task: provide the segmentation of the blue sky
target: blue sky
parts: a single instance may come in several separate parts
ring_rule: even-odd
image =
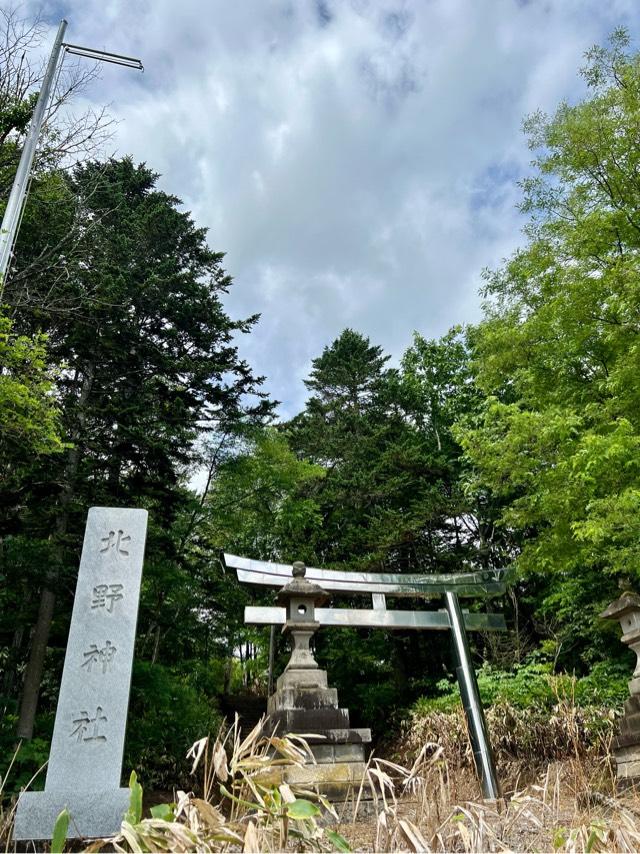
[[[255,331],[240,341],[241,353],[268,379],[267,388],[281,402],[281,415],[292,415],[303,405],[310,361],[347,326],[360,330],[398,359],[415,330],[428,337],[442,335],[451,325],[478,320],[481,269],[496,266],[522,242],[517,180],[527,173],[532,155],[520,130],[523,117],[537,108],[551,113],[562,99],[574,101],[585,91],[578,73],[585,51],[622,24],[628,27],[637,48],[638,4],[629,0],[420,0],[389,2],[382,0],[180,0],[70,0],[43,8],[53,32],[61,13],[69,19],[68,41],[142,57],[145,74],[108,66],[75,107],[108,103],[119,124],[107,153],[130,154],[162,173],[161,187],[181,197],[199,225],[208,227],[211,247],[227,252],[226,266],[236,282],[225,303],[232,316],[263,315]],[[23,13],[39,8],[27,1]]]

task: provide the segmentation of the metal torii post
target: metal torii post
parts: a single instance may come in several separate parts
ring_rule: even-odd
[[[455,592],[447,591],[445,595],[446,606],[450,621],[456,654],[458,660],[457,677],[469,730],[476,769],[481,782],[483,793],[486,799],[498,799],[501,794],[483,708],[480,700],[476,675],[471,662],[470,652],[463,617],[458,598]]]
[[[371,595],[374,609],[316,608],[315,615],[321,625],[400,629],[404,628],[445,630],[451,629],[458,662],[457,675],[471,740],[476,769],[485,799],[497,799],[501,795],[475,674],[470,657],[466,629],[500,630],[507,627],[502,614],[472,614],[461,610],[458,597],[504,593],[508,570],[455,574],[409,575],[347,572],[308,568],[306,577],[332,592]],[[224,554],[222,558],[223,564],[236,570],[239,580],[259,586],[284,587],[292,577],[291,565],[265,562]],[[445,593],[447,610],[435,611],[386,610],[386,595],[428,598]],[[285,608],[246,606],[245,622],[273,626],[286,623]]]

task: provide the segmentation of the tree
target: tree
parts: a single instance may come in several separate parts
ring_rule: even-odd
[[[0,421],[0,469],[5,487],[10,483],[19,486],[21,468],[36,455],[62,452],[63,446],[59,434],[59,411],[54,393],[55,375],[46,367],[44,337],[33,339],[13,334],[10,319],[0,316]]]
[[[471,506],[459,485],[461,451],[450,430],[456,417],[475,406],[479,395],[471,380],[467,351],[461,334],[454,331],[439,341],[428,341],[417,334],[398,371],[387,367],[388,358],[363,335],[347,329],[314,361],[307,387],[313,392],[303,411],[284,428],[298,456],[323,465],[326,477],[311,486],[322,522],[302,539],[304,551],[314,563],[347,569],[398,572],[429,572],[470,569],[496,558],[490,547],[486,555],[479,546],[478,525]],[[332,672],[348,704],[369,711],[409,701],[431,679],[438,679],[433,660],[433,641],[412,633],[347,632],[325,633],[317,640],[320,659],[331,664]]]
[[[31,299],[14,306],[15,323],[24,333],[33,334],[42,329],[48,336],[50,359],[66,366],[58,382],[64,437],[71,446],[57,465],[34,471],[30,480],[31,511],[18,511],[22,530],[44,538],[53,530],[58,558],[45,578],[23,693],[20,734],[29,738],[57,588],[63,590],[67,601],[76,569],[82,528],[90,504],[147,506],[156,522],[149,539],[148,566],[176,559],[176,543],[171,528],[188,499],[182,483],[198,459],[201,434],[214,432],[221,421],[263,418],[271,409],[248,365],[239,358],[233,336],[250,330],[256,318],[233,322],[224,311],[220,298],[232,283],[221,264],[222,256],[207,247],[205,230],[196,227],[188,214],[178,210],[179,200],[155,188],[158,175],[126,158],[105,163],[91,162],[76,168],[68,184],[77,208],[82,251],[68,265],[66,278],[58,283],[59,304],[66,309],[42,313],[39,286],[46,287],[46,280],[35,282]],[[46,509],[36,499],[48,495]]]
[[[297,458],[288,445],[285,436],[273,427],[263,429],[251,430],[244,443],[220,470],[207,504],[207,521],[202,533],[214,549],[223,549],[264,560],[291,561],[298,559],[308,533],[321,524],[318,507],[313,497],[313,489],[324,477],[325,471],[321,466]]]
[[[65,263],[74,252],[78,234],[63,211],[69,208],[68,191],[60,171],[97,153],[109,137],[113,122],[104,108],[97,111],[89,109],[77,114],[71,110],[71,101],[97,76],[99,64],[67,58],[60,65],[41,131],[29,188],[29,198],[22,215],[20,239],[20,263],[10,269],[14,292],[10,301],[15,307],[18,290],[27,299],[35,278],[46,275],[51,290],[56,278],[50,273],[66,274]],[[41,44],[49,30],[40,19],[23,19],[15,6],[0,10],[0,215],[4,212],[47,62],[34,62],[30,56]],[[0,298],[4,288],[0,283]]]
[[[46,60],[34,62],[30,56],[42,43],[49,29],[39,17],[28,19],[20,17],[19,7],[10,6],[0,10],[0,199],[7,197],[46,67]],[[112,121],[104,108],[96,112],[90,109],[74,116],[67,108],[72,96],[79,94],[98,74],[99,65],[67,58],[60,70],[46,115],[36,165],[42,172],[57,166],[63,161],[70,163],[98,152],[108,137]]]
[[[530,214],[526,247],[516,253],[503,268],[487,276],[485,319],[475,334],[475,362],[480,386],[489,395],[477,423],[464,425],[457,434],[475,471],[475,487],[488,488],[505,502],[502,525],[525,536],[518,564],[529,577],[546,579],[540,612],[559,616],[565,628],[564,638],[573,648],[573,660],[601,654],[602,633],[594,632],[595,615],[615,593],[615,580],[625,575],[638,579],[640,563],[640,375],[637,369],[640,359],[640,187],[637,118],[640,113],[640,56],[627,54],[628,37],[619,29],[612,37],[610,47],[590,50],[583,74],[590,90],[587,99],[573,106],[562,104],[552,118],[537,113],[526,122],[532,148],[538,151],[535,175],[525,181],[523,209]]]
[[[314,496],[314,487],[325,474],[321,466],[296,458],[282,433],[273,427],[253,428],[244,431],[243,441],[236,445],[235,452],[219,468],[204,506],[204,518],[190,546],[192,564],[206,591],[206,621],[210,636],[222,644],[227,664],[225,675],[225,693],[228,686],[233,653],[249,641],[257,648],[264,644],[264,632],[244,625],[243,606],[249,602],[248,590],[211,558],[222,550],[258,559],[291,562],[298,559],[309,560],[313,554],[308,548],[309,534],[320,526],[322,520]]]
[[[399,452],[403,430],[402,415],[392,400],[396,374],[385,367],[388,358],[379,347],[370,345],[369,339],[347,328],[312,364],[311,375],[305,383],[312,393],[304,410],[285,427],[294,449],[301,457],[320,464],[326,469],[326,476],[317,489],[323,524],[313,542],[316,560],[323,563],[346,565],[353,568],[381,565],[387,550],[373,531],[390,505],[386,496],[402,487],[400,482],[412,476],[393,464],[393,445]]]
[[[476,408],[480,395],[471,378],[467,349],[462,334],[456,329],[440,340],[428,340],[417,334],[403,357],[400,370],[386,369],[388,358],[366,338],[348,329],[314,362],[307,386],[314,392],[303,411],[286,428],[296,451],[303,457],[323,464],[328,474],[316,489],[324,520],[315,540],[316,559],[356,567],[406,571],[439,571],[473,568],[478,558],[478,538],[484,536],[489,551],[489,533],[478,530],[477,515],[460,488],[460,448],[452,433],[453,422],[463,413]]]

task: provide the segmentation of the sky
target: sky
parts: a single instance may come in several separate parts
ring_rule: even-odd
[[[640,8],[634,0],[305,0],[73,0],[35,5],[29,0],[20,7],[26,15],[38,9],[51,24],[50,43],[60,16],[69,19],[66,41],[143,58],[145,73],[109,66],[77,101],[76,109],[106,104],[118,122],[108,153],[129,154],[161,173],[160,187],[180,197],[198,225],[207,227],[210,247],[226,253],[225,266],[235,282],[224,304],[232,317],[262,316],[255,330],[238,341],[241,354],[265,380],[285,419],[303,408],[311,361],[348,326],[366,335],[397,362],[417,331],[428,338],[443,335],[452,325],[476,322],[481,316],[479,291],[483,268],[494,268],[524,242],[517,181],[528,173],[533,155],[521,130],[523,117],[539,109],[551,114],[561,100],[577,101],[586,91],[579,73],[587,49],[620,25],[628,26],[636,49]]]

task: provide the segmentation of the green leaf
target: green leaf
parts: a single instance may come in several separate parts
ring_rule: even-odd
[[[325,834],[327,838],[333,845],[336,851],[345,852],[351,852],[352,849],[347,841],[342,835],[335,831],[330,829],[326,829]]]
[[[130,795],[129,810],[125,816],[125,820],[132,825],[136,825],[141,821],[142,815],[142,802],[143,790],[141,785],[137,781],[136,771],[132,771],[129,782]]]
[[[233,801],[239,804],[252,809],[261,809],[261,805],[253,802],[249,802],[245,800],[239,798],[231,793],[224,785],[220,785],[220,791],[223,796],[227,797]]]
[[[174,820],[174,805],[172,804],[163,803],[151,807],[150,811],[151,815],[154,819],[158,819],[170,822]]]
[[[63,852],[68,830],[70,814],[66,808],[61,811],[55,822],[52,836],[51,849],[52,854],[60,854]]]
[[[554,829],[552,843],[555,851],[563,847],[568,837],[568,830],[564,827],[558,827]]]
[[[286,805],[286,812],[288,817],[295,820],[301,820],[311,818],[320,815],[321,811],[314,803],[304,799],[298,799]]]

